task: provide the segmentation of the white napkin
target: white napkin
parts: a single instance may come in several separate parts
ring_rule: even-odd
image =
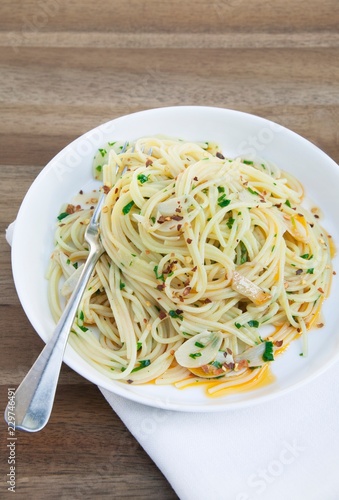
[[[339,363],[335,363],[329,370],[307,385],[277,399],[244,409],[232,410],[222,413],[193,413],[177,412],[148,407],[125,399],[102,388],[99,388],[113,409],[163,473],[181,500],[339,500]],[[13,232],[13,223],[6,232],[7,241],[11,243]],[[116,445],[123,448],[122,442]]]
[[[245,409],[220,413],[183,413],[151,408],[127,400],[101,388],[103,394],[111,406],[169,481],[181,500],[304,500],[339,500],[339,382],[339,363],[335,363],[327,372],[305,386],[277,399]]]

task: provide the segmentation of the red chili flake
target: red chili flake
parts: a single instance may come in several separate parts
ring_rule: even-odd
[[[203,300],[203,303],[207,304],[212,302],[211,299],[207,298]]]
[[[223,363],[223,365],[221,366],[223,366],[229,369],[229,370],[233,370],[235,367],[235,363],[233,362],[229,362],[231,363]]]
[[[216,154],[216,158],[217,157],[220,159],[225,159],[225,157],[221,154],[223,153],[217,152]]]
[[[183,312],[183,310],[179,309],[177,309],[175,310],[176,314],[181,315]]]
[[[83,190],[80,190],[79,193],[81,196],[83,194]]]
[[[153,164],[153,161],[151,159],[147,159],[146,164],[145,162],[146,167],[147,167]]]
[[[318,290],[320,293],[324,293],[324,290],[320,287],[319,286]]]
[[[314,213],[314,217],[318,219],[319,219],[319,215],[315,214]]]
[[[161,320],[165,318],[166,318],[167,315],[166,314],[164,311],[160,311],[158,316]]]
[[[183,296],[187,296],[191,291],[192,288],[188,286],[187,285],[183,291]]]
[[[336,275],[337,274],[336,271],[333,271],[333,275]]]
[[[282,204],[282,203],[274,205],[278,208],[281,208]]]
[[[165,216],[161,215],[158,219],[157,221],[160,225],[161,224],[163,223],[167,221],[166,220]]]
[[[186,240],[188,244],[191,244],[192,243],[192,239],[191,238],[187,238],[187,240]]]
[[[107,195],[109,193],[110,189],[108,186],[104,185],[103,188],[104,193]]]
[[[303,271],[302,269],[298,269],[296,272],[296,275],[300,275]]]
[[[156,286],[158,287],[156,287],[158,291],[163,291],[165,287],[165,284],[163,283],[158,285]]]
[[[163,270],[163,274],[168,274],[170,273],[172,268],[172,264],[168,264]]]
[[[198,181],[198,177],[196,175],[193,179],[194,181]]]
[[[132,384],[133,382],[133,380],[129,379],[127,381],[128,384]]]
[[[181,208],[179,207],[175,209],[175,212],[180,213],[181,212]]]
[[[237,365],[237,369],[240,370],[244,368],[247,368],[248,366],[248,361],[246,359],[242,359],[242,361],[241,359]]]
[[[75,213],[74,212],[74,205],[68,204],[66,209],[65,212],[69,214]]]
[[[182,227],[182,224],[179,224],[177,225],[177,229],[179,232]]]
[[[115,188],[114,194],[115,192],[115,194],[118,193],[118,188]]]
[[[192,268],[192,272],[195,272],[197,270],[197,266],[195,266]]]
[[[233,354],[231,349],[230,348],[226,348],[226,352],[230,355],[232,355]]]
[[[173,219],[171,220],[180,221],[184,218],[182,217],[184,216],[174,215],[171,217]]]
[[[283,345],[283,340],[279,340],[277,341],[276,342],[275,340],[274,345],[279,348],[280,347]]]
[[[148,322],[146,318],[144,318],[143,321],[146,325],[147,323]]]

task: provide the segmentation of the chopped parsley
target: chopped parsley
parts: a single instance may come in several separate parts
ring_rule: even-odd
[[[247,160],[243,160],[243,163],[247,165],[252,165],[255,163],[253,161]]]
[[[259,195],[259,193],[258,192],[254,190],[249,187],[247,188],[249,192],[253,195]]]
[[[97,151],[99,151],[102,157],[103,157],[107,154],[107,150],[105,149],[100,149]]]
[[[216,361],[214,361],[210,363],[208,363],[218,369],[222,368],[222,364],[219,362],[215,360]]]
[[[189,354],[189,358],[190,357],[193,359],[195,359],[202,356],[203,355],[199,352],[195,353],[193,353]]]
[[[86,326],[78,325],[79,328],[84,332],[88,331],[88,328],[84,327]]]
[[[125,288],[126,285],[124,285],[126,284],[120,281],[119,288],[120,286],[120,290],[124,290],[122,289]]]
[[[218,198],[217,202],[219,206],[223,208],[224,207],[228,206],[231,202],[231,200],[225,198],[225,193]]]
[[[225,192],[225,188],[222,186],[218,186],[218,188],[217,188],[219,193],[224,193]]]
[[[155,274],[156,279],[162,280],[164,282],[165,280],[163,274],[162,275],[158,275],[158,266],[156,265],[153,269],[153,270]]]
[[[102,170],[102,165],[100,165],[96,166],[96,168],[97,172],[101,172]]]
[[[137,342],[137,350],[140,350],[142,346],[142,342]]]
[[[232,229],[233,225],[235,221],[235,219],[231,217],[230,217],[227,222],[228,223],[226,223],[229,229]]]
[[[313,258],[313,255],[309,255],[308,253],[306,254],[304,254],[300,256],[300,257],[304,259],[309,260]]]
[[[241,252],[240,259],[240,264],[243,264],[248,261],[248,254],[247,249],[243,242],[241,240],[240,245]]]
[[[183,315],[180,313],[174,310],[170,310],[168,313],[171,318],[178,318],[182,320],[183,320]]]
[[[56,218],[60,221],[69,215],[70,215],[70,214],[66,212],[63,212]]]
[[[259,326],[259,322],[256,320],[250,320],[248,323],[249,326],[251,327],[258,328]]]
[[[197,341],[196,343],[195,341],[195,346],[199,347],[200,348],[204,348],[205,346],[205,345]]]
[[[242,325],[241,324],[236,322],[235,325],[237,329],[240,329]]]
[[[314,268],[310,268],[308,269],[307,269],[306,273],[311,274],[315,273],[314,272]]]
[[[82,311],[81,310],[78,317],[80,321],[84,321],[84,312]]]
[[[122,213],[125,215],[129,213],[134,204],[134,203],[133,199],[132,201],[125,205],[122,210]]]
[[[269,341],[265,341],[265,349],[262,357],[264,361],[274,361],[273,346],[273,342]]]
[[[139,361],[139,366],[135,367],[132,371],[131,373],[133,373],[139,371],[139,370],[149,366],[151,363],[151,362],[148,358],[147,360],[143,360]]]
[[[142,184],[148,181],[149,177],[149,175],[139,174],[137,177],[138,181]]]
[[[289,200],[288,199],[285,201],[285,205],[286,205],[290,208],[291,208],[291,204]]]

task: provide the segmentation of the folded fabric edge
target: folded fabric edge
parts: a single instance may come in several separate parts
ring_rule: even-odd
[[[5,236],[7,241],[10,246],[12,245],[14,231],[15,225],[15,219],[13,222],[9,224],[9,225],[5,231]]]

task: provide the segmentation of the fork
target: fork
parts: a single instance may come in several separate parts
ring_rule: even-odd
[[[105,194],[101,193],[99,199],[91,219],[85,231],[85,239],[89,245],[89,254],[73,292],[58,322],[50,340],[46,344],[39,356],[15,392],[15,411],[7,406],[5,412],[5,419],[7,423],[15,418],[15,428],[29,432],[37,432],[44,428],[50,417],[53,405],[64,353],[71,328],[83,295],[96,263],[104,251],[99,234],[99,223],[101,211],[105,200]],[[128,143],[125,144],[120,153],[126,152]],[[115,174],[119,174],[119,166],[117,165]],[[121,177],[127,170],[126,166],[121,173]]]

